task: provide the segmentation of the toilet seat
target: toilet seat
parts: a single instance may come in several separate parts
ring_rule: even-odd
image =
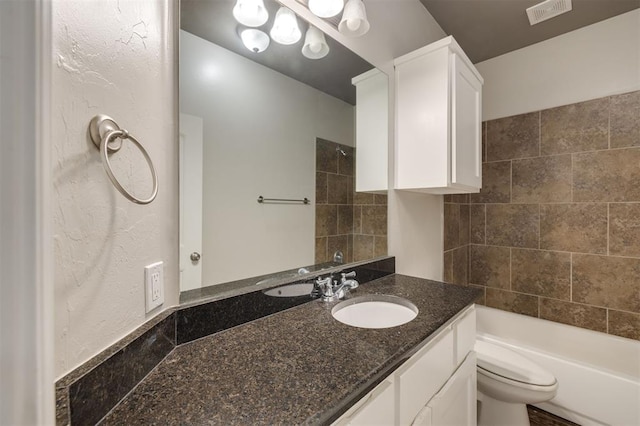
[[[555,386],[557,382],[554,376],[549,372],[525,357],[508,349],[502,347],[485,341],[477,340],[474,348],[477,354],[477,360],[478,372],[499,381],[516,385],[533,390],[538,389],[542,389]]]

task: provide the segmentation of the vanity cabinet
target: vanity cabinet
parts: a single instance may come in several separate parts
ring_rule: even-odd
[[[388,76],[377,69],[373,69],[352,79],[352,83],[356,88],[356,192],[372,192],[383,193],[387,191],[388,185]]]
[[[452,425],[459,426],[476,424],[476,357],[473,351],[476,326],[475,308],[471,306],[453,319],[410,358],[380,384],[352,407],[336,421],[334,425]]]
[[[395,59],[396,119],[396,166],[395,189],[441,194],[478,192],[481,187],[482,140],[481,133],[482,116],[481,109],[482,78],[455,40],[451,36]]]

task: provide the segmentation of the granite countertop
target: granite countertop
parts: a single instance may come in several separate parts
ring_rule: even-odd
[[[389,329],[363,329],[347,326],[332,318],[331,309],[336,303],[311,302],[178,346],[119,404],[102,421],[102,425],[139,424],[325,424],[334,420],[415,352],[423,341],[480,295],[479,290],[394,274],[362,285],[351,292],[352,297],[368,294],[386,294],[400,296],[412,301],[419,309],[418,317],[406,324]]]

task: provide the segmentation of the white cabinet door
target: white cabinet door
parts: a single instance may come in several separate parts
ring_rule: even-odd
[[[451,150],[452,160],[451,183],[477,188],[481,188],[481,127],[482,123],[481,104],[481,84],[476,77],[461,59],[458,54],[451,54],[452,103],[452,127]]]
[[[477,421],[477,409],[476,400],[477,396],[476,385],[477,372],[476,369],[476,357],[475,352],[471,352],[463,363],[440,391],[432,399],[427,405],[430,409],[431,421],[432,426],[466,426],[476,425]]]
[[[382,426],[389,426],[394,425],[395,417],[395,395],[393,382],[390,380],[385,380],[334,423],[334,425],[373,426],[379,425]]]
[[[395,59],[396,104],[396,152],[395,189],[441,194],[478,192],[481,186],[481,92],[483,81],[481,76],[451,36]]]
[[[356,192],[387,192],[388,186],[388,76],[377,69],[374,69],[351,79],[356,88]]]

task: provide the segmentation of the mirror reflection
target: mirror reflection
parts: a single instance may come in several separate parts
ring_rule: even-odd
[[[234,0],[183,0],[181,4],[180,57],[180,142],[181,290],[185,291],[282,271],[305,272],[335,261],[346,263],[386,255],[386,195],[355,192],[355,89],[350,79],[373,69],[371,65],[329,37],[325,37],[328,54],[313,60],[302,52],[308,24],[297,18],[302,37],[292,45],[282,45],[270,39],[265,50],[247,48],[240,37],[247,28],[233,18]],[[265,1],[268,20],[257,29],[268,35],[280,6],[274,1]],[[312,49],[320,52],[325,46]]]

